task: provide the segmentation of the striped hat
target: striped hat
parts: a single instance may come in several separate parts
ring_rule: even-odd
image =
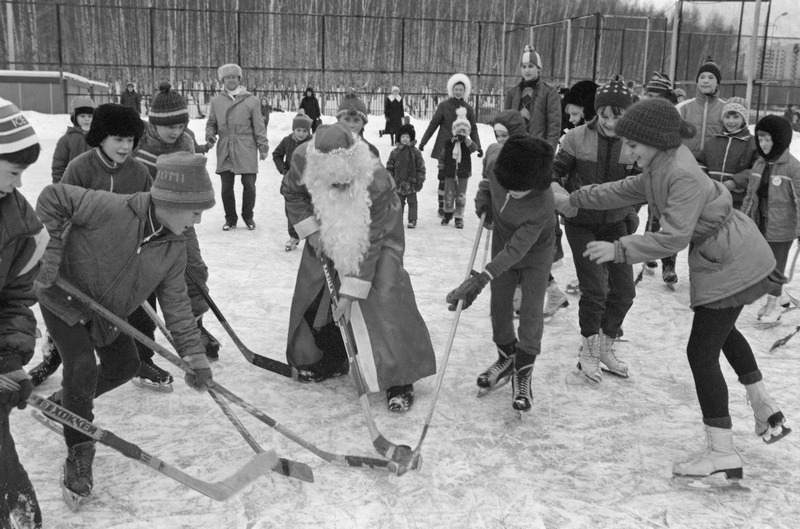
[[[189,115],[187,103],[180,93],[171,90],[171,84],[165,80],[159,83],[159,91],[153,99],[148,115],[150,123],[157,126],[167,126],[183,124],[188,124],[189,120]]]
[[[672,84],[668,74],[661,72],[654,72],[646,87],[645,92],[656,94],[664,94],[672,89]]]
[[[32,126],[16,105],[7,100],[0,98],[0,155],[5,154],[15,153],[31,146],[38,144],[39,140]]]

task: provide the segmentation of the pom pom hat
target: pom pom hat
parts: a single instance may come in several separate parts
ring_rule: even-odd
[[[0,154],[8,154],[20,151],[28,147],[38,144],[39,140],[31,124],[20,111],[18,107],[9,101],[0,97]]]
[[[87,143],[93,147],[98,147],[107,136],[134,137],[134,148],[135,149],[144,131],[144,124],[135,110],[129,107],[111,103],[98,106],[94,113],[91,127],[85,138]]]
[[[527,136],[516,136],[508,139],[503,146],[498,156],[494,170],[499,184],[509,191],[545,190],[550,187],[552,176],[552,167],[554,152],[553,147],[541,138],[534,138]]]
[[[453,123],[452,128],[452,132],[454,136],[458,135],[469,136],[471,129],[471,125],[467,118],[467,112],[465,107],[460,107],[456,109],[456,118]]]
[[[626,86],[623,77],[619,75],[614,75],[608,83],[597,90],[594,103],[596,110],[606,106],[626,109],[632,105],[633,101],[631,93]]]
[[[655,147],[661,150],[666,150],[679,147],[684,137],[690,136],[689,129],[676,108],[667,100],[660,98],[651,98],[639,102],[632,106],[618,121],[615,128],[616,134],[629,140],[646,145]]]
[[[529,45],[524,45],[523,52],[521,58],[521,64],[532,64],[538,68],[542,70],[542,62],[539,54],[534,50],[533,46]]]
[[[299,128],[301,129],[310,130],[312,126],[312,121],[302,110],[292,119],[292,131]]]
[[[744,120],[745,126],[748,122],[749,116],[748,104],[745,99],[738,97],[731,97],[723,107],[722,114],[723,118],[728,112],[734,112],[740,114]]]
[[[157,171],[155,180],[150,191],[153,202],[158,206],[172,209],[191,210],[206,210],[212,208],[215,204],[214,191],[212,183],[206,168],[206,160],[205,156],[184,152],[179,152],[159,156],[156,162]]]
[[[697,72],[696,81],[697,81],[702,73],[706,72],[710,73],[715,76],[718,85],[721,81],[722,77],[721,71],[719,67],[710,56],[707,58],[705,63],[701,65]]]
[[[656,94],[663,94],[671,90],[672,90],[672,82],[667,74],[660,72],[654,72],[644,91],[646,92]]]
[[[157,126],[168,126],[182,124],[186,125],[189,121],[189,115],[187,103],[183,97],[178,93],[172,90],[170,83],[163,81],[159,84],[159,92],[154,97],[148,114],[150,123]]]
[[[366,104],[356,93],[350,92],[344,96],[339,105],[336,115],[337,119],[346,114],[357,114],[363,121],[365,125],[368,121],[367,110]]]
[[[237,76],[241,81],[242,75],[242,70],[240,66],[236,64],[230,63],[231,64],[226,64],[218,68],[218,78],[220,82],[227,76],[233,75]]]

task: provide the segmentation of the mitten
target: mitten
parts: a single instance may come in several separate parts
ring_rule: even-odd
[[[19,384],[19,389],[10,389],[0,388],[0,406],[16,407],[21,410],[27,406],[27,398],[31,395],[33,387],[32,383],[28,375],[23,368],[15,371],[3,374],[8,378]]]
[[[463,300],[462,310],[468,309],[486,285],[490,282],[491,278],[488,273],[484,272],[477,274],[473,270],[473,275],[462,283],[460,286],[448,293],[446,300],[449,305],[448,310],[455,311],[459,300]]]
[[[476,215],[480,218],[485,212],[486,216],[484,220],[485,224],[491,224],[493,221],[492,213],[491,196],[487,193],[479,192],[475,198],[475,207]]]
[[[425,143],[420,143],[418,149],[419,147],[420,152],[424,151],[425,145]]]
[[[204,353],[200,354],[191,354],[182,358],[188,363],[192,371],[191,373],[186,373],[185,380],[188,386],[198,391],[210,389],[213,387],[212,373],[208,359]]]
[[[480,147],[477,151],[477,156],[478,158],[482,158],[484,153],[482,149]]]
[[[207,144],[209,148],[214,146],[216,142],[216,137],[214,136],[207,136],[206,139]]]
[[[51,250],[46,250],[40,262],[40,270],[34,282],[34,290],[37,292],[42,289],[46,289],[53,285],[58,276],[58,274],[61,262],[61,255],[57,251]]]

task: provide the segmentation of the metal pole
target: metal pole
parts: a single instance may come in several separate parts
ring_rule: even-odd
[[[482,36],[482,26],[481,22],[478,22],[478,40],[476,64],[477,89],[474,96],[475,98],[474,104],[475,104],[475,119],[477,123],[480,118],[480,98],[479,94],[481,89],[481,58]]]
[[[401,81],[404,92],[405,90],[405,41],[405,26],[406,20],[404,17],[401,21],[401,55],[400,59]]]
[[[759,117],[761,102],[761,91],[764,79],[764,67],[767,44],[768,31],[771,8],[771,0],[768,4],[766,20],[765,24],[764,37],[762,49],[761,62],[759,77],[760,79],[758,97],[758,104],[756,108],[756,123],[759,119]]]
[[[571,62],[571,53],[572,31],[572,18],[567,19],[567,31],[565,51],[565,87],[570,87]]]
[[[687,80],[690,79],[690,60],[692,57],[692,47],[693,33],[689,33],[688,36],[686,48],[686,54],[685,71],[684,75]]]
[[[599,58],[601,33],[602,16],[599,12],[595,14],[595,40],[594,47],[593,60],[592,81],[595,82],[597,81],[597,71]]]
[[[648,80],[647,71],[647,63],[649,48],[649,42],[651,27],[651,19],[649,16],[646,21],[645,47],[644,53],[643,64],[642,77],[643,83]]]
[[[737,42],[735,62],[734,75],[734,80],[738,80],[738,73],[739,61],[743,23],[744,10],[745,4],[745,0],[742,0],[740,12],[739,24],[737,38]],[[733,90],[732,94],[735,96],[738,83],[734,83]]]
[[[322,15],[322,25],[321,29],[322,47],[321,59],[322,73],[323,94],[322,103],[322,112],[324,115],[325,109],[325,104],[327,97],[324,91],[327,86],[326,61],[326,19],[325,15]]]
[[[15,44],[14,35],[15,35],[14,28],[14,19],[13,4],[10,2],[6,2],[6,42],[7,54],[8,68],[12,70],[16,69],[15,61],[16,62]]]
[[[551,26],[551,53],[550,64],[548,65],[551,72],[551,76],[554,80],[555,78],[556,51],[556,41],[557,37],[556,32],[556,26]]]
[[[150,18],[149,22],[150,26],[150,88],[154,84],[155,78],[155,30],[154,32],[155,24],[155,9],[151,7],[149,12]],[[140,87],[141,90],[141,84]]]
[[[752,109],[753,83],[755,74],[756,66],[757,40],[758,38],[758,27],[760,16],[761,0],[756,0],[756,3],[752,31],[749,48],[747,55],[747,77],[746,100]]]
[[[683,0],[678,0],[678,5],[674,16],[673,17],[673,29],[671,45],[671,51],[670,70],[669,74],[673,82],[677,82],[677,62],[678,44],[681,20],[682,16],[682,10]]]
[[[505,89],[505,75],[506,53],[506,41],[507,35],[506,31],[507,25],[506,19],[507,20],[506,14],[507,2],[503,2],[503,22],[502,29],[503,35],[501,41],[501,72],[500,70],[501,80],[500,93],[503,94]]]
[[[621,31],[620,51],[619,60],[620,65],[619,68],[619,72],[625,72],[624,63],[624,56],[625,40],[626,32],[624,28]]]

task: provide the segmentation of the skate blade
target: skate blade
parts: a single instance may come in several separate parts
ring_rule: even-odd
[[[130,381],[138,387],[161,393],[170,393],[174,391],[174,389],[171,383],[165,384],[161,384],[137,377],[135,377]]]
[[[667,289],[673,292],[675,292],[676,288],[676,283],[673,283],[665,282],[665,287],[666,285]]]
[[[611,370],[606,367],[601,367],[601,371],[622,379],[629,379],[629,375],[627,374],[623,374],[623,373]]]
[[[780,440],[788,435],[792,432],[792,429],[781,424],[775,428],[771,428],[762,436],[762,440],[767,444],[772,444]]]
[[[63,478],[61,483],[62,493],[62,497],[69,509],[73,512],[78,512],[80,508],[81,504],[85,503],[89,497],[89,495],[84,496],[76,493],[70,490],[63,481]]]
[[[601,383],[592,379],[585,375],[580,371],[570,371],[565,378],[565,383],[570,386],[579,386],[588,387],[594,389],[598,389]]]
[[[776,327],[780,325],[780,319],[774,322],[762,322],[760,319],[756,324],[756,328],[763,330],[772,329],[770,328]]]
[[[477,398],[482,398],[492,393],[506,385],[510,382],[511,377],[510,376],[497,383],[492,387],[488,388],[479,388],[477,394]]]
[[[736,479],[727,479],[722,472],[711,476],[672,476],[672,484],[682,490],[706,492],[742,492],[747,493],[751,492],[751,488],[742,485],[740,481]]]

